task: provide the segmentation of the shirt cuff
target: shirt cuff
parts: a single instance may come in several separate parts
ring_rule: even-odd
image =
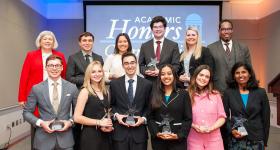
[[[142,117],[144,120],[144,124],[147,124],[147,120],[146,117]]]
[[[41,125],[40,125],[42,122],[41,118],[40,120],[39,118],[36,122],[36,126],[41,127]]]

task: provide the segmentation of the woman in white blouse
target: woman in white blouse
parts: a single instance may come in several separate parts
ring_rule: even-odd
[[[125,72],[122,66],[122,61],[121,59],[123,54],[127,52],[131,52],[132,51],[132,47],[130,39],[127,33],[120,33],[116,38],[115,46],[115,50],[113,54],[109,55],[106,59],[103,67],[105,74],[105,80],[106,82],[110,82],[112,80],[120,77],[124,75],[125,73]]]

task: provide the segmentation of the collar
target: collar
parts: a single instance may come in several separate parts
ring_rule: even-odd
[[[231,41],[227,42],[229,45],[232,45],[232,40],[229,40]],[[221,41],[224,46],[226,42],[222,40]]]
[[[48,76],[48,84],[51,85],[55,82],[50,78]],[[58,85],[62,85],[62,78],[61,77],[56,81],[58,84]]]
[[[85,52],[82,50],[81,51],[84,57],[86,56],[84,55],[88,55],[92,56],[92,50],[90,54],[89,52],[89,54]]]
[[[164,37],[162,38],[159,40],[158,40],[154,38],[153,39],[153,43],[158,44],[155,42],[160,41],[161,41],[161,43],[162,45],[164,41]]]
[[[129,78],[126,74],[125,77],[125,82],[127,83],[129,79],[133,79],[134,80],[134,84],[137,80],[137,75],[136,74],[132,77],[134,78]]]

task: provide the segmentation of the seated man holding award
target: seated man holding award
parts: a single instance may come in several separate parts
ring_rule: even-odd
[[[73,149],[74,141],[72,132],[71,128],[73,121],[70,116],[70,112],[72,105],[75,105],[78,93],[78,90],[75,85],[61,78],[61,73],[63,69],[62,60],[60,56],[52,55],[47,58],[46,63],[46,70],[48,74],[48,79],[38,84],[33,86],[23,111],[23,116],[26,121],[37,128],[35,134],[33,147],[38,150],[55,149],[65,149],[69,150]],[[39,112],[39,118],[33,114],[37,105]]]
[[[147,150],[147,143],[148,135],[146,127],[146,118],[148,110],[149,103],[150,93],[152,89],[152,83],[145,79],[141,77],[136,75],[137,61],[136,56],[132,53],[128,52],[122,55],[122,65],[125,71],[125,75],[117,79],[110,82],[111,96],[111,101],[112,111],[114,115],[115,120],[113,124],[114,126],[114,130],[112,134],[113,144],[113,150]]]
[[[151,107],[151,111],[148,118],[148,126],[151,136],[151,141],[153,150],[186,150],[186,139],[189,133],[191,127],[192,121],[192,108],[189,95],[184,89],[180,90],[176,88],[176,75],[175,71],[172,66],[168,64],[163,66],[159,71],[159,78],[155,84],[152,92]]]

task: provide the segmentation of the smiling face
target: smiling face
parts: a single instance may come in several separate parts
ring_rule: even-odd
[[[196,31],[191,30],[187,30],[186,35],[185,39],[186,37],[186,42],[187,46],[192,46],[197,44],[198,39],[198,35]]]
[[[123,63],[123,67],[126,73],[126,75],[130,77],[131,79],[136,73],[137,63],[136,59],[132,56],[127,56],[123,58],[123,62],[121,63]]]
[[[54,60],[49,60],[46,65],[46,69],[48,74],[48,77],[54,81],[55,81],[60,78],[62,70],[63,70],[63,66],[61,60],[57,59],[52,59]]]
[[[209,84],[210,78],[210,71],[206,69],[202,69],[204,70],[201,70],[198,74],[196,78],[196,83],[199,88],[202,89]]]
[[[41,49],[52,49],[54,45],[54,40],[52,36],[50,35],[44,35],[40,40],[40,45]]]
[[[120,36],[117,42],[118,50],[119,50],[119,54],[123,54],[127,52],[129,45],[128,41],[125,36]]]
[[[239,86],[246,86],[251,76],[248,71],[249,70],[246,70],[244,66],[240,66],[242,67],[237,68],[234,74],[234,78],[236,82],[237,82]]]
[[[159,40],[163,38],[166,30],[165,29],[164,24],[161,22],[156,22],[153,24],[152,31],[155,39]]]
[[[104,74],[102,69],[101,66],[102,65],[96,64],[94,65],[93,65],[91,74],[90,79],[91,77],[91,82],[99,83],[102,79],[103,78],[103,74]]]
[[[90,52],[93,46],[93,37],[91,36],[82,36],[79,42],[79,45],[81,49],[87,53]]]
[[[171,68],[167,66],[166,66],[162,68],[160,76],[161,81],[164,86],[172,86],[172,85],[174,81],[174,76]]]

